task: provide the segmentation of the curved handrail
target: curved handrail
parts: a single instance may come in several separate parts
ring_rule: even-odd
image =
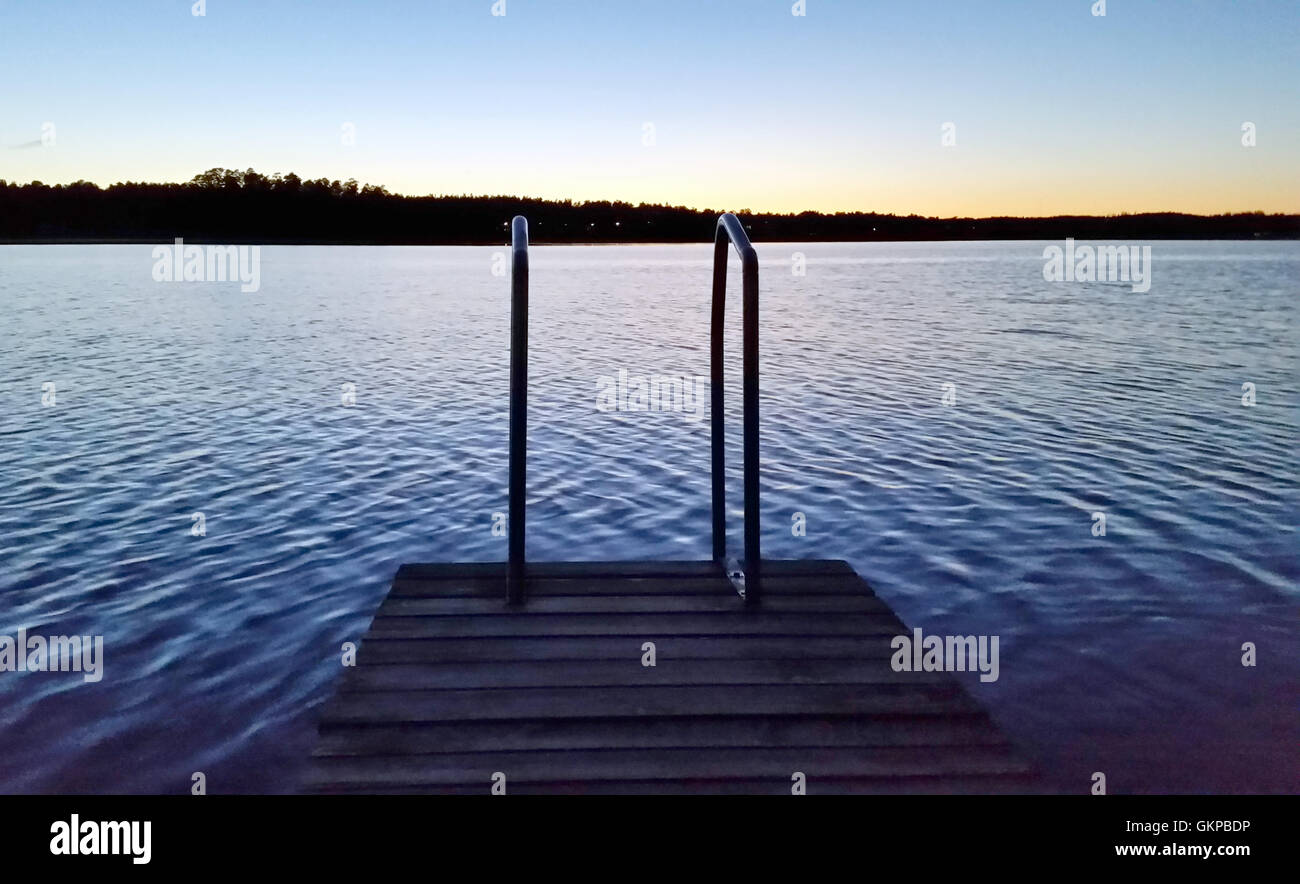
[[[734,247],[738,255],[746,265],[752,262],[755,273],[757,269],[757,256],[742,223],[734,213],[727,212],[719,216],[717,224],[718,230],[715,234],[715,246],[719,234],[725,232],[729,241]]]
[[[721,563],[748,604],[757,604],[761,594],[761,567],[759,499],[759,454],[758,259],[741,222],[732,212],[719,216],[715,232],[710,351],[711,382],[712,514],[713,557]],[[724,391],[723,349],[727,263],[727,248],[730,243],[742,261],[742,302],[744,553],[743,566],[728,566],[726,551]]]
[[[511,286],[509,445],[507,603],[514,604],[522,603],[525,558],[526,438],[528,372],[527,367],[528,327],[528,231],[526,218],[516,215],[511,222],[512,245]]]

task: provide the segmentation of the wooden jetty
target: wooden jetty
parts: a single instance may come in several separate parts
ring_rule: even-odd
[[[506,793],[746,792],[790,794],[796,773],[803,773],[808,794],[896,792],[977,793],[1024,791],[1033,787],[1032,772],[951,674],[893,671],[889,639],[910,632],[847,564],[834,561],[767,561],[762,605],[747,605],[711,562],[538,563],[529,567],[526,608],[503,605],[504,565],[404,565],[363,642],[357,666],[346,670],[337,693],[324,710],[307,784],[311,791],[490,793],[494,774],[504,774]],[[646,643],[654,644],[654,666],[646,666]]]
[[[333,793],[776,793],[977,793],[1034,791],[1035,774],[951,673],[894,671],[890,639],[911,632],[843,561],[774,561],[760,558],[758,529],[757,260],[738,219],[723,215],[715,243],[713,335],[713,560],[704,562],[525,562],[523,557],[527,282],[527,233],[523,218],[515,218],[512,319],[509,562],[402,565],[362,642],[356,667],[346,668],[337,692],[321,712],[318,741],[304,785],[307,791]],[[744,267],[745,557],[726,558],[723,496],[721,346],[722,305],[728,244],[740,251]]]

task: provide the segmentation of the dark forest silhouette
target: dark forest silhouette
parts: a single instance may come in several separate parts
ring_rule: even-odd
[[[104,188],[86,181],[50,186],[37,182],[21,185],[0,180],[0,242],[167,242],[179,236],[190,242],[237,243],[408,244],[499,244],[509,239],[509,219],[516,214],[528,216],[533,242],[694,242],[710,240],[718,210],[618,202],[555,201],[507,196],[406,196],[389,193],[384,187],[319,179],[214,168],[185,183],[120,183]],[[738,211],[755,241],[859,241],[1049,239],[1195,239],[1300,238],[1300,215],[1251,213],[1204,216],[1165,212],[1106,216],[940,218],[859,212],[776,214]]]

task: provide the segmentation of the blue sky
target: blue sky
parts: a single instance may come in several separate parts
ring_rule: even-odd
[[[505,0],[505,16],[492,15],[493,0],[330,2],[208,0],[204,17],[192,16],[192,2],[149,0],[119,3],[4,0],[0,10],[0,179],[47,181],[185,180],[213,165],[378,183],[404,193],[508,193],[556,198],[613,199],[777,211],[856,209],[942,215],[1146,211],[1300,211],[1300,1],[1107,0],[1105,17],[1092,16],[1090,0],[847,0],[806,0],[806,16],[791,15],[792,0]],[[1255,124],[1256,146],[1240,143],[1245,122]],[[23,147],[40,141],[45,123],[53,123],[53,144]],[[940,142],[946,122],[954,123],[955,145]],[[355,144],[343,143],[343,124],[354,126]]]

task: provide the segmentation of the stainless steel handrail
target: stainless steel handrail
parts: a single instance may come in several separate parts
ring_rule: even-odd
[[[527,416],[528,358],[528,231],[526,218],[516,215],[511,221],[512,243],[511,290],[509,443],[507,603],[521,604],[524,597]]]
[[[710,352],[711,381],[712,515],[713,558],[722,565],[733,584],[748,604],[757,604],[761,595],[760,508],[759,503],[759,450],[758,259],[742,224],[733,213],[725,213],[719,217],[715,231]],[[742,262],[743,455],[744,521],[744,557],[742,562],[729,562],[726,553],[724,387],[723,348],[728,244],[733,245]]]

